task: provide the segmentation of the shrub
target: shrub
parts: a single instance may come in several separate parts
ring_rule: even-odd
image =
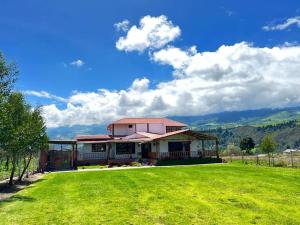
[[[138,167],[142,165],[140,162],[135,161],[131,163],[131,166],[137,166]]]

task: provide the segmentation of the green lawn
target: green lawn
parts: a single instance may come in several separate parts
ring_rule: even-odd
[[[46,175],[43,180],[20,192],[13,198],[5,202],[0,202],[0,224],[123,224],[273,224],[300,224],[300,170],[295,169],[246,166],[235,164],[225,165],[206,165],[179,167],[152,168],[112,171],[74,172],[68,173],[54,173]]]

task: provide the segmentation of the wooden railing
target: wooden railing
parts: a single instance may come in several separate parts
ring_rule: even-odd
[[[152,152],[148,153],[148,157],[154,159],[168,160],[169,159],[182,159],[195,158],[199,158],[212,157],[216,156],[216,151],[214,150],[204,150],[200,151],[188,151],[170,152]]]

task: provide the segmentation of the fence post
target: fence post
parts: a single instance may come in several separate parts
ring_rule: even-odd
[[[257,153],[256,156],[256,165],[259,165],[259,158]]]
[[[244,164],[244,151],[242,151],[242,161]]]
[[[291,160],[292,168],[294,167],[293,158],[293,151],[290,151],[291,156]]]

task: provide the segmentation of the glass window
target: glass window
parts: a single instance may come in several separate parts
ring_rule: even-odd
[[[92,152],[105,152],[106,150],[106,144],[104,143],[94,143],[96,144],[92,144]]]
[[[183,142],[168,142],[168,151],[171,152],[178,152],[183,151]]]
[[[135,143],[116,143],[116,154],[135,154]]]
[[[181,130],[181,127],[171,126],[167,126],[166,129],[167,134],[168,132],[172,132],[176,131]]]

